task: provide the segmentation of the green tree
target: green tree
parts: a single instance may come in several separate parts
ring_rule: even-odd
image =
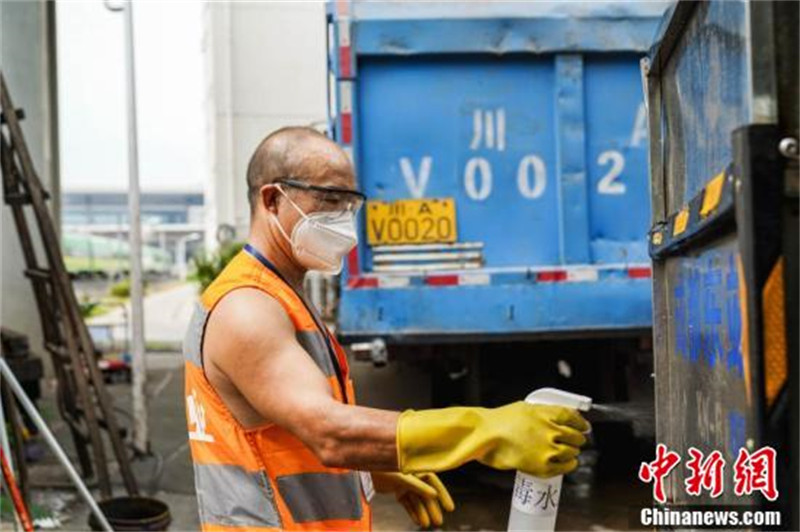
[[[194,257],[192,261],[194,268],[194,273],[192,277],[199,283],[201,292],[205,290],[222,271],[233,258],[244,246],[244,242],[235,242],[223,245],[215,252],[211,254],[202,253]]]

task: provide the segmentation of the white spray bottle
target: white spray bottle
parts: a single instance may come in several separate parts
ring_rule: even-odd
[[[554,531],[557,515],[563,476],[547,478],[539,478],[517,471],[508,524],[508,531]],[[532,404],[542,404],[563,406],[583,411],[587,411],[592,407],[592,398],[567,392],[552,388],[541,388],[528,395],[526,402]]]

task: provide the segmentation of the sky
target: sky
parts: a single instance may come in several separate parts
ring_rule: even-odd
[[[134,36],[136,60],[140,184],[143,190],[202,190],[208,172],[204,112],[205,86],[202,45],[204,7],[201,2],[174,1],[134,2]],[[123,13],[107,10],[102,0],[58,1],[57,8],[57,39],[61,181],[64,191],[92,188],[124,190],[128,185],[126,97]]]

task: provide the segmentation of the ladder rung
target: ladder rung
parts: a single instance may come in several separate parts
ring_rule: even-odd
[[[5,203],[9,205],[26,205],[31,203],[31,199],[29,194],[25,193],[8,193],[4,195]]]
[[[17,118],[17,120],[23,120],[25,117],[25,113],[23,109],[21,108],[17,108],[19,109],[15,109],[15,114]],[[6,118],[5,113],[0,112],[0,123],[6,123]]]
[[[68,351],[66,347],[49,342],[45,344],[46,349],[59,359],[63,365],[70,364],[71,362],[71,358]]]
[[[66,362],[71,362],[71,358],[70,353],[67,347],[62,344],[58,344],[54,342],[45,342],[45,348],[51,352],[63,358]],[[95,359],[101,354],[99,350],[95,349]],[[82,352],[79,347],[79,356],[82,356]]]
[[[29,278],[34,279],[43,280],[52,282],[51,271],[46,269],[38,268],[29,268],[24,271],[25,275]]]
[[[6,204],[11,205],[25,205],[32,204],[32,200],[30,194],[26,193],[21,193],[16,192],[12,193],[8,193],[4,194],[4,199]],[[49,192],[42,190],[44,200],[49,200],[50,196]]]
[[[69,358],[69,351],[65,346],[57,344],[53,342],[46,342],[45,345],[46,349],[60,356]]]

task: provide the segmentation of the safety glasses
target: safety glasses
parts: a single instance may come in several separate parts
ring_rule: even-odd
[[[276,179],[275,183],[298,190],[302,191],[310,196],[313,200],[315,204],[314,211],[345,211],[357,213],[367,198],[363,193],[354,190],[336,187],[319,186],[310,184],[291,178]]]

